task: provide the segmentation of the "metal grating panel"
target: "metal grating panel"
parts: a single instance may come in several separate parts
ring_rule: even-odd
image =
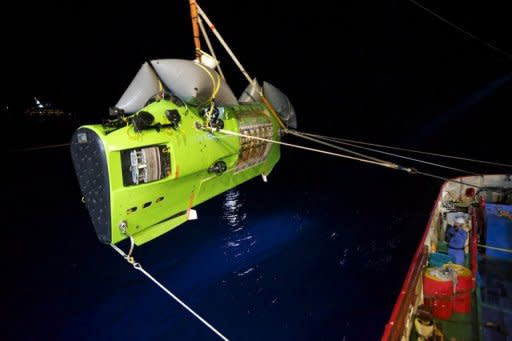
[[[109,180],[108,169],[105,151],[102,140],[94,131],[86,128],[79,128],[73,135],[71,143],[71,154],[81,190],[85,199],[85,203],[94,226],[98,237],[101,242],[107,243],[111,243],[111,225]]]

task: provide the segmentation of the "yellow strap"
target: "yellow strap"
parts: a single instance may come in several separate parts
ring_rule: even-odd
[[[212,82],[213,89],[212,94],[209,99],[208,102],[213,101],[217,95],[220,89],[221,81],[220,77],[217,75],[213,73],[207,68],[203,65],[199,63],[195,64],[201,68],[201,69],[207,73],[210,78]]]

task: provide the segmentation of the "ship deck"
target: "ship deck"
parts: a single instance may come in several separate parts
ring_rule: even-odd
[[[454,313],[449,320],[435,319],[435,322],[443,333],[446,340],[474,340],[507,341],[512,340],[512,262],[506,260],[490,257],[481,256],[478,261],[479,267],[478,287],[473,294],[471,301],[477,303],[472,305],[472,310],[469,314]],[[411,336],[411,340],[417,340],[418,336],[413,329]]]
[[[486,340],[499,341],[512,340],[512,262],[508,260],[490,257],[482,257],[479,261],[479,277],[481,318],[481,339]]]
[[[475,183],[479,180],[479,193],[476,198],[472,196],[474,192],[469,185],[448,183],[444,185],[432,212],[421,242],[414,257],[382,339],[393,340],[470,340],[512,341],[512,193],[510,183],[512,176],[487,175],[481,179],[474,178]],[[456,260],[448,247],[446,230],[457,217],[463,217],[467,225],[463,227],[467,233],[464,251],[464,262],[453,264]]]
[[[475,258],[478,264],[477,268],[476,287],[473,291],[471,299],[472,303],[471,312],[464,314],[454,312],[450,319],[446,320],[434,318],[435,322],[444,335],[446,340],[475,340],[508,341],[512,340],[512,260],[507,254],[501,251],[487,250],[480,250]],[[507,218],[496,214],[494,205],[490,204],[487,209],[485,221],[485,238],[495,244],[499,240],[503,247],[509,248],[506,238],[512,229],[512,222]],[[471,255],[466,254],[464,266],[471,268]],[[447,252],[446,243],[439,243],[441,253]],[[410,335],[416,340],[417,335]]]

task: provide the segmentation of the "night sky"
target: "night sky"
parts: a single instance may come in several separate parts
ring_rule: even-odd
[[[298,130],[340,137],[511,163],[512,97],[512,60],[445,24],[407,0],[318,2],[276,1],[249,2],[217,0],[199,3],[251,75],[274,84],[288,95],[297,112]],[[33,96],[77,115],[76,125],[97,123],[108,116],[108,108],[117,102],[142,64],[149,59],[172,58],[193,59],[194,51],[188,1],[173,0],[158,3],[45,1],[34,4],[21,2],[2,8],[0,21],[2,76],[1,108],[10,107],[9,115],[15,116],[31,105]],[[50,154],[12,154],[14,179],[9,179],[5,199],[9,210],[7,240],[12,241],[2,252],[2,263],[11,279],[9,288],[23,288],[9,300],[9,307],[17,307],[25,292],[32,290],[30,280],[44,278],[46,269],[31,272],[32,261],[42,255],[42,264],[55,270],[63,281],[56,285],[48,280],[41,288],[49,287],[48,302],[64,288],[72,298],[75,284],[85,276],[95,278],[96,264],[111,256],[95,239],[87,214],[79,202],[79,191],[67,150]],[[378,320],[369,334],[373,338],[381,332],[441,182],[400,173],[282,148],[282,159],[273,174],[275,198],[285,191],[291,202],[321,201],[333,213],[338,209],[338,201],[345,199],[347,212],[367,212],[368,226],[382,219],[382,224],[393,225],[397,217],[371,216],[371,203],[387,201],[399,215],[410,209],[419,209],[424,213],[415,216],[415,231],[403,227],[406,242],[394,249],[393,264],[395,273],[384,296]],[[491,44],[512,52],[512,23],[505,1],[470,4],[462,0],[440,1],[422,0],[424,5]],[[11,124],[2,136],[9,147],[46,144],[45,131],[32,132]],[[227,80],[237,97],[246,86],[245,81],[218,43],[213,41]],[[256,185],[247,185],[248,205],[261,215],[253,216],[273,226],[271,216],[266,214],[268,193]],[[455,162],[450,165],[482,172],[499,173],[504,169]],[[110,263],[96,269],[107,287],[114,291],[115,280],[109,283]],[[52,136],[51,143],[68,143],[73,131],[62,129]],[[163,251],[175,241],[161,237],[153,245]],[[455,176],[461,174],[417,166],[442,176]],[[55,305],[62,308],[62,316],[70,317],[64,299]],[[207,236],[190,230],[188,237],[208,240]],[[19,315],[34,311],[27,300]],[[394,205],[412,193],[425,195]],[[93,265],[88,264],[90,247],[96,251]],[[219,201],[213,201],[204,211],[213,213]],[[354,229],[350,231],[363,241],[365,232]],[[60,254],[61,244],[74,268]],[[14,314],[10,319],[23,326],[23,320]],[[117,274],[131,271],[117,264]],[[263,224],[258,228],[263,236],[268,233]],[[47,297],[34,291],[28,297]],[[75,223],[82,229],[65,230]],[[323,241],[319,236],[316,242],[321,250]],[[388,208],[381,207],[379,212],[389,212]],[[341,224],[345,217],[334,217]],[[299,142],[288,135],[285,140]],[[83,295],[83,301],[94,300]],[[176,240],[190,240],[182,236]]]
[[[202,6],[251,75],[274,84],[287,93],[297,109],[303,130],[324,132],[332,135],[393,142],[416,143],[415,134],[419,140],[436,134],[438,128],[472,116],[471,111],[480,110],[485,112],[486,129],[498,128],[500,136],[506,132],[494,123],[511,115],[506,100],[497,107],[477,107],[492,104],[494,95],[504,99],[510,91],[510,74],[512,67],[510,60],[457,31],[405,0],[368,2],[328,2],[264,1],[244,4],[234,1],[203,2]],[[2,104],[23,107],[34,95],[77,113],[86,121],[94,122],[107,114],[108,106],[115,104],[142,63],[149,58],[193,58],[193,43],[187,1],[107,5],[100,3],[83,3],[50,1],[33,4],[18,3],[2,10],[3,74]],[[480,6],[460,1],[428,1],[425,5],[490,43],[508,51],[512,50],[509,34],[512,28],[503,3],[496,1]],[[216,48],[235,94],[240,94],[246,83],[217,43]],[[8,18],[17,18],[13,25]]]

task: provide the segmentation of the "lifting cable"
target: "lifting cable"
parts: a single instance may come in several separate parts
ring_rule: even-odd
[[[449,178],[434,174],[417,170],[417,169],[410,167],[405,167],[393,162],[383,161],[382,162],[369,159],[356,157],[344,154],[304,146],[255,136],[248,135],[224,129],[210,129],[203,127],[204,130],[212,132],[218,132],[227,135],[241,137],[281,145],[303,150],[306,150],[322,154],[343,158],[380,166],[392,169],[405,171],[410,174],[417,174],[441,180],[469,186],[479,189],[482,187],[467,183],[461,180],[454,180]]]
[[[223,129],[213,130],[213,131],[222,133],[222,134],[246,138],[271,143],[277,144],[294,148],[315,152],[332,156],[354,160],[362,162],[381,166],[389,168],[402,170],[410,173],[414,173],[417,171],[412,168],[407,168],[403,167],[391,162],[370,160],[364,158],[360,158],[344,154],[337,153],[309,147],[288,143],[270,139],[254,136],[243,134],[228,130]],[[205,130],[212,131],[212,130],[204,128]]]
[[[44,145],[43,146],[31,147],[17,149],[9,150],[9,152],[25,152],[41,150],[58,148],[70,146],[70,143],[61,143],[63,144]]]
[[[267,107],[276,120],[284,131],[287,131],[287,128],[278,114],[272,105],[264,95],[263,92],[257,83],[256,79],[252,79],[249,74],[246,70],[228,45],[210,20],[206,14],[196,2],[195,4],[199,14],[204,20],[208,26],[225,50],[231,58],[232,60],[249,83],[254,86],[266,107]]]
[[[229,341],[229,339],[227,338],[210,324],[175,295],[150,274],[142,267],[140,263],[136,262],[132,256],[134,245],[134,241],[132,236],[129,236],[130,238],[131,245],[129,253],[127,254],[122,250],[114,244],[109,245],[122,256],[127,262],[133,266],[133,268],[141,272],[158,286],[172,298],[192,314],[217,335],[224,341]]]
[[[233,61],[247,80],[252,85],[253,81],[249,75],[235,55],[227,44],[222,37],[205,13],[197,3],[195,3],[198,13],[205,21],[208,26],[213,33],[229,55]]]
[[[347,142],[343,142],[336,139],[324,136],[305,133],[292,130],[289,130],[289,134],[290,133],[296,136],[314,141],[318,143],[323,143],[319,140],[325,140],[345,145],[351,146],[357,148],[374,152],[398,158],[406,159],[412,161],[426,164],[455,171],[472,175],[477,175],[477,172],[472,172],[458,168],[448,166],[419,159],[410,157],[388,152],[383,151],[376,149],[360,146],[359,145]]]
[[[382,162],[389,163],[395,165],[395,166],[389,168],[400,170],[405,170],[411,174],[418,174],[433,178],[444,181],[447,181],[474,187],[478,189],[483,189],[479,186],[478,186],[464,182],[461,180],[455,180],[442,176],[431,173],[418,170],[414,168],[400,166],[400,165],[387,161]],[[472,173],[464,170],[443,165],[433,163],[418,159],[409,158],[401,155],[388,153],[369,148],[359,147],[361,148],[395,156],[396,157],[408,159],[440,167],[467,173],[475,175],[482,175],[480,174]],[[288,130],[288,132],[296,136],[310,140],[319,143],[326,145],[333,146],[320,140],[320,137],[324,138],[328,138],[324,136],[299,132],[295,130]],[[317,139],[313,138],[306,136],[309,135],[317,136]],[[337,140],[341,140],[343,139],[330,138],[328,139]],[[360,153],[369,159],[370,157]]]
[[[258,89],[259,87],[255,80],[251,78],[248,73],[205,13],[197,3],[195,3],[200,18],[204,19],[206,23],[220,43],[226,51],[247,81]],[[264,95],[260,90],[259,94],[263,102],[269,109],[285,133],[289,133],[306,139],[306,134],[312,141],[311,137],[322,138],[326,139],[328,137],[311,134],[303,133],[293,130],[288,129],[284,124]],[[482,163],[499,166],[512,167],[510,164],[491,162],[466,158],[441,154],[424,152],[408,149],[372,144],[374,146],[414,152],[422,154]],[[470,36],[482,42],[495,50],[504,54],[512,60],[512,56],[466,31],[452,23],[425,7],[413,0],[409,0],[410,2],[434,15],[434,16]],[[476,173],[457,168],[447,166],[433,163],[428,161],[411,158],[386,152],[367,149],[375,152],[419,162],[468,174],[472,174],[476,175]],[[368,159],[387,164],[389,162],[365,155],[343,148],[339,146],[335,146],[324,141],[320,141],[316,140],[315,142],[326,145],[333,148],[356,155],[362,156]],[[352,140],[336,139],[336,142],[352,143],[356,143],[372,145],[370,144]],[[432,176],[443,180],[446,178],[436,176],[432,174],[425,173],[424,175]],[[331,142],[335,142],[335,138],[331,138]],[[203,36],[208,37],[203,32]],[[201,19],[199,23],[201,27]]]
[[[218,69],[220,76],[221,74],[222,79],[225,79],[225,77],[220,66],[220,64],[219,60],[218,60],[212,45],[206,30],[203,23],[202,19],[198,15],[198,19],[199,27],[208,47],[210,53],[217,63],[216,68]]]
[[[349,144],[348,143],[371,146],[388,149],[397,150],[420,154],[439,157],[470,162],[485,164],[509,168],[512,168],[512,164],[503,163],[487,161],[469,158],[444,154],[429,152],[406,148],[379,144],[360,141],[351,139],[347,139],[332,137],[310,133],[300,132],[302,134],[319,138],[322,138],[337,142]]]
[[[322,144],[335,149],[350,153],[361,157],[379,162],[383,163],[388,161],[380,159],[367,155],[339,146],[330,143],[324,142],[318,139],[306,136],[295,130],[288,130],[289,133],[298,137],[312,141],[317,143]]]

